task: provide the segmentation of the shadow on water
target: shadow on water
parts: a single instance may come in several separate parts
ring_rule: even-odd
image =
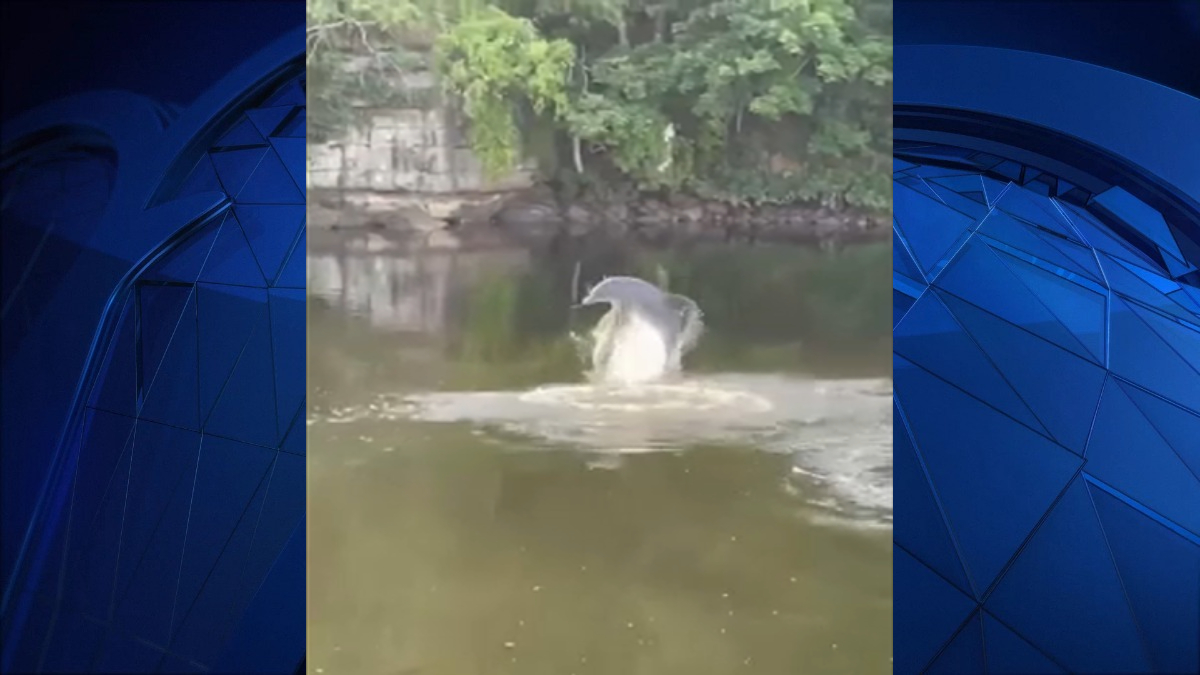
[[[553,251],[514,250],[363,253],[347,249],[309,250],[309,583],[310,667],[329,673],[601,673],[605,674],[876,673],[891,672],[891,453],[889,248],[853,249],[835,257],[793,248],[729,248],[651,251],[593,244]],[[616,399],[582,385],[580,354],[569,334],[590,331],[599,313],[571,308],[577,265],[580,289],[606,275],[636,274],[698,301],[709,327],[680,381]]]

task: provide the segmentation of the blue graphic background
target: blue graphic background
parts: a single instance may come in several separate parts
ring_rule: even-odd
[[[1010,10],[1007,20],[981,21],[1004,13],[988,3],[956,13],[951,3],[897,3],[894,321],[896,414],[895,457],[895,551],[896,673],[1200,672],[1200,207],[1200,100],[1157,83],[1192,90],[1196,71],[1178,68],[1122,47],[1095,49],[1085,32],[1067,31],[1060,41],[1048,36],[1055,5]],[[1188,9],[1162,4],[1159,25],[1142,43],[1190,31]],[[1084,27],[1104,24],[1083,3],[1073,3],[1073,10],[1056,7]],[[1194,34],[1176,53],[1200,46]],[[1016,46],[1061,56],[1000,48]]]
[[[304,651],[304,231],[304,134],[303,3],[246,3],[52,5],[5,16],[6,49],[3,181],[3,489],[4,671],[28,672],[293,672]],[[11,68],[10,51],[21,48],[26,70]],[[29,32],[15,45],[14,18]],[[74,23],[54,15],[55,10],[74,12]],[[142,37],[122,45],[122,34]]]

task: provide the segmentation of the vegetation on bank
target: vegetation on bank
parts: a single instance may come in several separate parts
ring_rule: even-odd
[[[447,95],[455,98],[468,120],[471,145],[490,173],[501,175],[530,153],[549,179],[570,193],[598,192],[631,186],[644,191],[679,192],[734,203],[817,203],[884,211],[890,208],[892,64],[892,0],[309,0],[309,122],[314,134],[336,134],[350,125],[352,101],[374,108],[418,104],[396,85],[397,75],[430,63]]]

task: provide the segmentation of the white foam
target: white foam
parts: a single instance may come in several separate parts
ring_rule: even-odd
[[[383,395],[366,405],[340,409],[333,414],[309,418],[309,424],[406,419],[432,423],[462,423],[472,425],[485,441],[514,435],[525,442],[504,441],[506,450],[575,450],[592,455],[592,468],[619,468],[621,463],[609,458],[653,452],[674,452],[705,444],[724,444],[789,455],[793,469],[784,486],[808,507],[804,517],[831,524],[852,521],[859,527],[890,528],[892,505],[892,411],[889,382],[877,380],[817,380],[777,376],[728,374],[630,386],[605,386],[585,384],[548,385],[527,391],[437,392],[414,395]]]
[[[774,406],[770,401],[753,393],[708,386],[701,382],[655,383],[621,386],[570,385],[544,386],[519,395],[519,401],[543,405],[597,411],[643,412],[677,410],[695,412],[716,409],[727,411],[734,409],[760,413],[771,411]]]
[[[593,371],[598,381],[611,384],[630,385],[657,381],[667,374],[672,346],[668,345],[666,337],[654,326],[642,318],[639,313],[631,312],[616,333],[611,336],[612,342],[611,351],[606,359],[601,359],[597,353],[593,353]]]

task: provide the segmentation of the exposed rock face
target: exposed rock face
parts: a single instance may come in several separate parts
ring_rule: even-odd
[[[500,177],[488,177],[477,157],[468,147],[461,120],[450,106],[433,103],[424,108],[380,109],[360,109],[362,124],[347,130],[339,140],[309,146],[307,180],[308,194],[333,193],[339,202],[356,210],[385,212],[409,208],[423,211],[434,219],[463,218],[457,212],[468,211],[470,219],[480,219],[472,212],[487,208],[500,197],[534,187],[536,167],[529,162]],[[430,88],[432,81],[415,83]]]

